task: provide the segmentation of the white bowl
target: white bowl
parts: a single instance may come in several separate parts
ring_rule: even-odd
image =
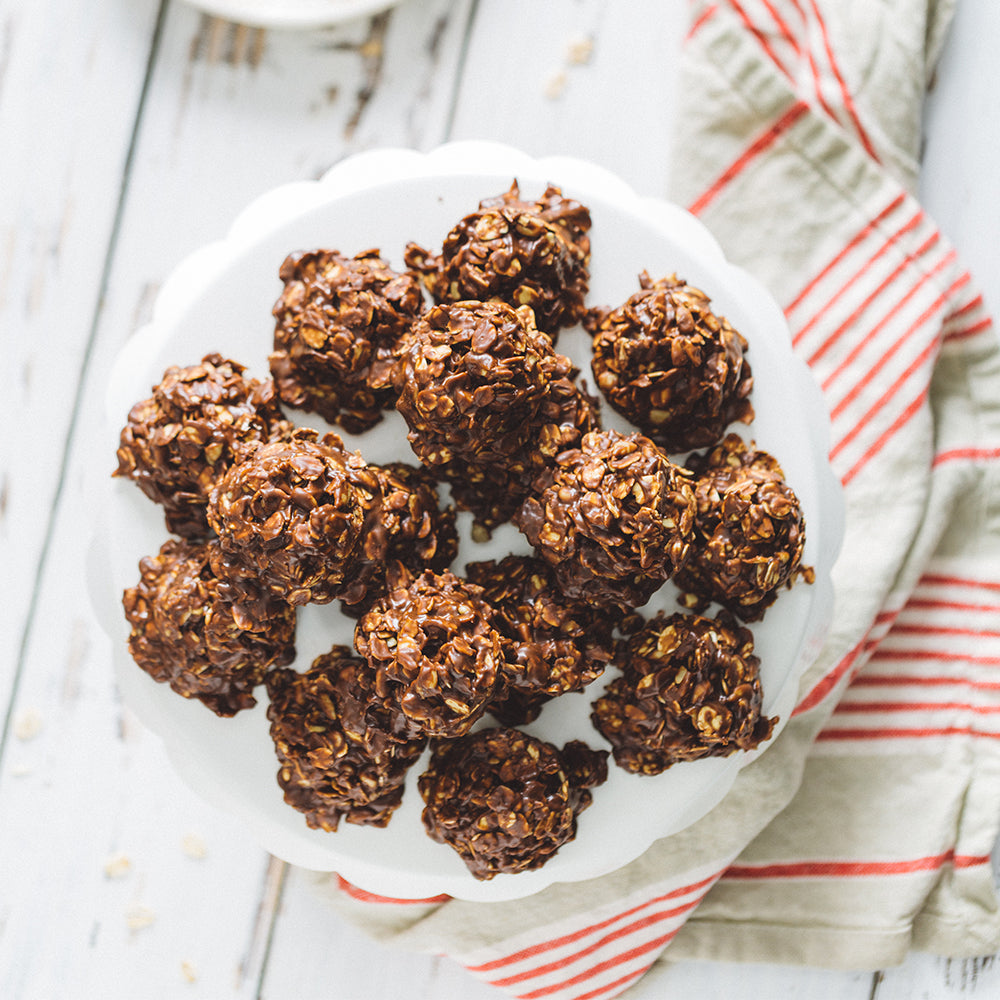
[[[351,19],[375,14],[396,5],[400,0],[184,0],[189,4],[209,14],[252,26],[269,28],[307,29],[327,26]]]
[[[748,338],[754,377],[755,422],[739,431],[778,458],[801,501],[807,521],[806,563],[816,568],[816,583],[787,590],[753,630],[761,664],[765,712],[789,718],[801,673],[818,654],[833,608],[829,574],[843,534],[840,490],[827,465],[827,418],[821,395],[806,367],[793,355],[783,314],[760,284],[726,262],[717,244],[699,222],[677,206],[635,195],[622,181],[593,165],[566,158],[535,160],[507,147],[483,142],[446,145],[429,154],[392,150],[363,154],[340,163],[320,181],[287,185],[261,197],[239,216],[226,239],[205,247],[179,265],[158,296],[152,322],[129,341],[111,374],[107,398],[107,455],[111,457],[131,403],[146,397],[169,364],[191,364],[213,350],[249,366],[249,374],[265,378],[273,328],[270,308],[282,290],[277,267],[290,251],[323,246],[350,255],[375,246],[398,268],[407,240],[435,249],[451,226],[486,197],[505,191],[516,176],[525,195],[534,196],[550,181],[589,206],[593,218],[590,304],[618,304],[638,288],[637,275],[645,268],[655,277],[675,272],[709,293],[715,306]],[[403,804],[385,830],[343,824],[336,834],[308,829],[302,815],[282,802],[262,688],[258,707],[220,720],[198,702],[183,699],[142,672],[126,652],[128,629],[119,604],[121,591],[137,582],[139,557],[156,552],[167,536],[161,512],[128,480],[103,483],[107,520],[95,536],[92,590],[114,643],[118,678],[126,701],[147,725],[161,735],[178,770],[209,801],[235,812],[271,853],[300,867],[334,872],[372,893],[417,899],[444,893],[476,901],[526,897],[553,883],[587,879],[618,868],[640,855],[653,841],[691,825],[724,797],[742,767],[762,751],[681,764],[656,777],[632,776],[611,764],[609,781],[594,791],[594,804],[580,817],[577,837],[539,870],[476,882],[452,849],[429,840],[420,823],[421,800],[414,784],[423,766],[412,768]],[[527,730],[560,745],[578,737],[595,747],[607,746],[589,722],[589,704],[607,681],[604,677],[586,691],[553,700]],[[301,670],[334,642],[350,644],[354,624],[330,604],[300,610],[296,667]],[[401,419],[393,414],[375,430],[345,441],[373,462],[412,458]],[[505,526],[485,545],[464,538],[456,568],[474,559],[495,558],[529,548],[515,529]],[[589,377],[589,338],[579,329],[562,332],[558,344]],[[669,583],[646,607],[679,610]],[[620,418],[605,410],[605,425],[628,429]],[[316,418],[288,411],[300,423],[324,427]]]

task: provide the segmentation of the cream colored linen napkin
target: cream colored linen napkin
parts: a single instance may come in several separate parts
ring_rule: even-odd
[[[835,620],[822,654],[803,679],[797,709],[773,747],[743,770],[728,798],[693,828],[659,842],[624,870],[581,884],[555,886],[530,899],[495,904],[385,901],[338,881],[338,910],[388,943],[450,955],[497,989],[521,998],[592,1000],[620,995],[658,961],[692,957],[872,969],[899,962],[911,946],[954,956],[994,953],[1000,946],[1000,915],[989,862],[1000,815],[1000,350],[982,299],[954,253],[915,201],[922,99],[954,6],[943,0],[748,0],[708,3],[698,0],[685,45],[673,198],[701,215],[731,258],[763,280],[786,311],[797,349],[822,385],[832,421],[831,461],[847,495],[846,538],[835,572]]]

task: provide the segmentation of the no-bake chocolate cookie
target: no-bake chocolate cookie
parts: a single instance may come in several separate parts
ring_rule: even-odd
[[[585,434],[580,447],[559,454],[549,483],[538,495],[527,498],[513,519],[540,556],[551,565],[558,585],[567,596],[625,608],[641,606],[690,555],[695,505],[689,473],[673,464],[652,441],[639,434],[624,435],[612,430]]]
[[[691,557],[674,578],[686,607],[699,612],[715,601],[745,621],[759,620],[776,599],[780,589],[791,584],[798,576],[811,583],[814,571],[801,565],[805,536],[805,520],[797,497],[785,481],[783,471],[774,456],[745,443],[738,435],[730,434],[717,446],[706,453],[689,456],[687,467],[696,475],[695,492],[697,507],[694,530],[695,540]]]
[[[269,357],[270,369],[282,401],[289,406],[314,412],[350,433],[359,433],[375,425],[396,400],[391,378],[398,342],[424,307],[419,278],[411,272],[396,273],[375,249],[349,257],[335,250],[316,250],[289,255],[278,272],[285,287],[273,310],[276,322],[273,351]]]
[[[341,820],[362,825],[385,826],[401,803],[407,770],[417,761],[425,745],[425,740],[394,740],[385,735],[393,728],[391,714],[376,695],[373,670],[345,647],[337,647],[315,660],[309,670],[301,674],[289,669],[276,670],[268,676],[270,733],[279,762],[278,781],[287,803],[304,814],[309,827],[335,832]]]
[[[254,689],[263,682],[267,670],[290,663],[294,659],[295,615],[292,608],[274,600],[250,617],[240,605],[227,600],[210,563],[210,550],[215,543],[172,539],[163,544],[158,554],[139,561],[140,581],[123,593],[123,607],[131,629],[127,645],[136,663],[155,680],[166,683],[184,697],[197,699],[220,716],[231,716],[256,704]]]
[[[501,682],[503,655],[501,638],[493,626],[493,610],[483,601],[481,589],[446,571],[438,575],[428,571],[415,578],[403,572],[398,580],[390,580],[388,593],[359,620],[355,633],[355,647],[375,671],[378,695],[393,700],[409,724],[408,735],[452,738],[465,734],[482,715]]]
[[[195,365],[169,367],[148,398],[133,405],[120,435],[115,476],[133,479],[146,496],[162,506],[169,531],[190,538],[204,538],[209,534],[205,511],[212,486],[223,473],[257,444],[285,436],[292,429],[280,411],[273,383],[245,377],[245,367],[214,352]]]
[[[589,789],[604,782],[607,776],[606,752],[593,751],[580,741],[572,741],[561,750],[514,728],[486,729],[454,741],[442,741],[435,746],[429,768],[419,777],[418,786],[425,803],[422,818],[430,837],[456,850],[474,877],[486,881],[501,873],[515,873],[538,868],[576,835],[577,817],[593,801]]]
[[[225,558],[218,568],[235,588],[244,583],[296,605],[331,602],[342,594],[361,564],[365,524],[382,497],[377,477],[358,454],[345,451],[337,435],[318,436],[313,430],[299,429],[287,440],[260,446],[221,477],[212,492],[208,513],[209,524],[218,533],[220,548]]]
[[[717,619],[661,612],[620,645],[616,661],[623,672],[593,704],[592,722],[597,730],[611,743],[616,764],[636,774],[659,774],[676,763],[752,749],[770,737],[776,719],[762,716],[758,657],[754,653],[751,631],[722,616]]]
[[[715,444],[733,421],[749,422],[754,417],[751,403],[752,375],[745,355],[748,345],[744,337],[710,308],[710,300],[702,291],[673,276],[654,281],[644,272],[640,277],[640,289],[617,308],[590,311],[586,324],[593,335],[593,374],[606,402],[671,454]]]
[[[427,288],[436,302],[500,299],[514,306],[529,306],[533,311],[539,329],[554,339],[561,328],[575,325],[583,316],[589,276],[591,218],[587,207],[563,196],[560,189],[550,185],[536,202],[523,200],[516,180],[506,193],[481,201],[478,209],[458,222],[445,238],[440,255],[434,255],[413,243],[407,246],[405,256],[406,265],[423,274]]]

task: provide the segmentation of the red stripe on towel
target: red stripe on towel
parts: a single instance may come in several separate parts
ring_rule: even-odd
[[[821,386],[825,393],[847,371],[865,348],[870,347],[874,339],[921,289],[954,259],[946,255],[899,299],[882,319],[848,353],[826,377]],[[938,296],[924,311],[915,322],[890,344],[885,345],[879,361],[866,369],[865,373],[852,388],[831,410],[831,418],[835,418],[853,401],[866,385],[870,384],[893,356],[932,318],[949,296],[950,289]],[[936,322],[930,329],[932,337],[931,344],[936,347],[940,339],[940,326]]]
[[[853,328],[860,318],[874,302],[902,276],[910,277],[907,273],[914,260],[933,248],[940,240],[940,233],[934,232],[914,252],[905,254],[903,258],[894,268],[865,298],[825,339],[812,353],[807,360],[810,365],[816,364],[843,335],[847,331]],[[823,318],[828,309],[872,268],[888,250],[894,247],[899,239],[916,229],[924,220],[923,214],[918,212],[886,239],[878,249],[856,272],[843,282],[840,288],[824,307],[797,331],[793,339],[793,345],[798,346],[815,323]],[[911,287],[910,281],[904,281],[904,292]]]
[[[812,11],[819,26],[824,49],[830,69],[839,87],[846,111],[867,153],[877,163],[882,163],[869,137],[860,120],[855,103],[841,72],[833,51],[826,25],[815,0],[809,0]]]
[[[709,21],[718,9],[718,4],[711,4],[693,21],[689,28],[686,38],[689,41],[705,23]]]
[[[445,894],[421,899],[406,899],[383,896],[357,887],[338,875],[338,888],[350,897],[362,902],[398,905],[411,905],[444,903],[450,901],[451,897]]]
[[[901,861],[809,861],[754,865],[733,866],[724,874],[723,879],[792,878],[835,878],[877,875],[895,875],[936,870],[955,859],[953,850],[936,855]],[[963,856],[968,868],[975,859]]]
[[[761,30],[752,20],[739,0],[728,0],[729,4],[737,14],[746,30],[754,36],[768,58],[774,65],[789,81],[793,81],[792,73],[784,64],[771,44],[766,33]]]
[[[677,928],[662,937],[646,942],[616,956],[603,961],[592,967],[564,981],[542,987],[527,993],[517,994],[519,1000],[533,1000],[554,994],[566,988],[586,981],[601,973],[656,949],[662,950],[677,933]],[[590,995],[599,995],[600,991],[596,991]]]
[[[734,162],[689,206],[689,210],[696,215],[705,210],[733,179],[737,176],[757,157],[773,145],[808,109],[808,105],[802,100],[793,105],[778,119],[754,140]]]
[[[981,448],[967,447],[950,449],[942,452],[935,456],[933,463],[935,467],[948,462],[961,460],[977,462],[994,460],[1000,458],[1000,447],[992,448]]]
[[[678,907],[650,914],[637,921],[619,928],[592,942],[582,949],[542,965],[504,977],[490,981],[492,985],[503,988],[530,980],[546,974],[564,969],[613,942],[632,935],[658,923],[687,913],[700,903],[701,896]]]
[[[537,944],[494,960],[474,966],[466,966],[471,972],[480,973],[489,971],[524,960],[579,940],[588,935],[604,929],[619,921],[657,904],[691,893],[701,891],[702,896],[719,877],[722,870],[693,883],[669,891],[594,924],[588,925],[570,933]]]
[[[801,290],[785,309],[786,316],[798,307],[807,297],[821,280],[825,277],[850,254],[867,240],[906,199],[905,193],[901,193],[859,231],[850,240]]]

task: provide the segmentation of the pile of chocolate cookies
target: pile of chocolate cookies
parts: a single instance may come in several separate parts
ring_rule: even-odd
[[[576,834],[577,818],[608,773],[608,751],[575,739],[560,749],[522,731],[554,697],[584,690],[612,666],[618,673],[592,705],[593,742],[606,741],[618,767],[639,775],[660,773],[676,763],[752,749],[770,737],[775,720],[763,715],[759,665],[749,627],[795,579],[812,579],[801,563],[805,534],[803,512],[776,459],[727,429],[754,419],[747,340],[712,309],[707,295],[672,275],[654,281],[643,272],[636,292],[617,307],[588,308],[591,218],[588,209],[551,185],[535,200],[525,200],[516,183],[457,222],[435,253],[410,242],[398,272],[375,249],[348,256],[326,248],[293,253],[282,264],[269,378],[258,380],[237,362],[212,352],[194,364],[169,368],[148,398],[135,404],[121,433],[117,471],[162,507],[170,539],[139,564],[140,580],[123,595],[131,655],[146,673],[223,717],[253,707],[263,687],[284,797],[313,828],[335,831],[341,821],[384,827],[399,806],[409,769],[426,762],[417,782],[427,834],[455,849],[478,880],[539,867]],[[287,412],[308,411],[360,439],[394,408],[407,424],[411,461],[373,465],[337,435],[294,425]],[[296,609],[335,602],[355,623],[353,648],[335,644],[305,670],[294,670]],[[458,566],[458,511],[469,512],[476,541],[508,521],[522,532],[532,552]],[[604,401],[635,428],[627,433],[602,427],[600,400],[588,393],[572,360],[556,351],[560,330],[582,326],[593,340],[593,376]],[[669,579],[677,585],[681,610],[645,618],[640,610]]]

